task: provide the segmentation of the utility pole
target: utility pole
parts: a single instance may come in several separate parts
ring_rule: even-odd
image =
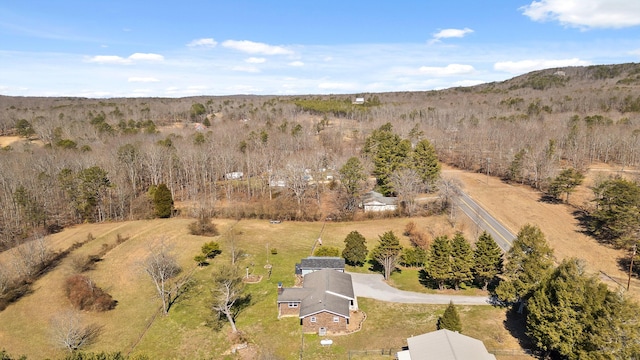
[[[632,274],[633,263],[637,250],[637,243],[633,245],[631,258],[630,261],[629,271],[628,276],[627,291],[628,291],[630,287],[630,283]]]

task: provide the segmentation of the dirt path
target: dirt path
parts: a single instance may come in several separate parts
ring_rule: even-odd
[[[489,177],[483,174],[471,173],[449,168],[443,168],[443,174],[461,179],[465,191],[477,201],[490,213],[516,234],[521,227],[526,224],[538,225],[545,235],[549,243],[554,249],[556,258],[560,261],[566,258],[573,257],[584,259],[587,265],[587,269],[596,274],[613,286],[616,286],[612,279],[626,286],[627,274],[618,264],[619,259],[628,255],[624,251],[616,250],[601,244],[583,233],[578,221],[572,213],[577,209],[568,205],[547,203],[540,201],[540,194],[528,187],[524,186],[506,184],[497,178]],[[640,281],[633,279],[632,284],[632,294],[640,298]],[[604,276],[602,272],[609,276]]]

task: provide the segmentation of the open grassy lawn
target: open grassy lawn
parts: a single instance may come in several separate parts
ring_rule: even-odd
[[[348,358],[349,350],[384,349],[398,349],[406,344],[406,338],[435,329],[437,318],[444,310],[444,306],[390,304],[367,299],[359,299],[359,304],[368,317],[361,331],[350,335],[333,337],[334,346],[322,348],[316,335],[301,335],[299,321],[295,318],[277,319],[276,296],[278,281],[289,287],[294,284],[294,264],[309,255],[319,236],[325,246],[343,247],[344,238],[351,230],[359,230],[367,239],[370,250],[375,244],[379,235],[391,229],[400,236],[408,219],[391,219],[344,223],[325,223],[311,223],[287,222],[272,224],[264,220],[214,220],[222,234],[211,239],[189,235],[186,227],[192,219],[169,219],[77,226],[50,237],[52,248],[64,249],[92,234],[96,238],[76,250],[57,267],[34,284],[32,293],[0,312],[0,346],[13,355],[25,354],[30,359],[57,358],[65,353],[51,343],[50,318],[71,307],[61,288],[65,278],[72,273],[71,260],[73,256],[96,254],[106,244],[114,244],[118,234],[129,239],[111,249],[88,275],[119,302],[115,309],[104,313],[83,312],[83,320],[103,325],[103,331],[96,343],[86,349],[94,351],[119,351],[132,354],[144,354],[152,358],[190,359],[223,358],[235,359],[238,355],[230,353],[234,340],[229,337],[229,325],[224,323],[220,330],[211,325],[212,314],[209,308],[211,274],[219,265],[230,261],[229,250],[231,240],[247,253],[240,261],[240,267],[251,274],[262,276],[262,281],[246,287],[251,302],[237,316],[237,325],[250,345],[250,350],[241,350],[240,354],[270,353],[285,359],[298,359],[302,350],[304,358],[315,359]],[[139,264],[161,239],[172,248],[185,273],[192,272],[192,285],[171,309],[168,316],[158,315],[160,304],[150,280]],[[519,349],[518,343],[504,327],[505,310],[486,306],[459,308],[466,333],[484,341],[488,348]],[[223,251],[208,266],[197,268],[193,259],[204,242],[213,240],[219,242]],[[403,288],[420,291],[416,270],[406,270],[395,275],[393,280]],[[423,227],[435,226],[439,218],[414,218],[415,222]],[[271,277],[266,267],[267,263],[272,266]]]

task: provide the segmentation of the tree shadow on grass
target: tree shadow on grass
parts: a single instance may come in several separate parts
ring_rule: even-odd
[[[595,234],[590,230],[593,219],[587,211],[579,209],[572,212],[572,214],[576,220],[578,220],[579,225],[580,229],[578,232],[591,237],[595,237]]]
[[[541,202],[551,204],[562,204],[563,202],[562,200],[549,194],[545,194],[543,193],[540,197],[538,201]]]
[[[631,262],[630,254],[628,254],[628,256],[618,258],[617,261],[620,270],[623,271],[628,274],[630,272],[630,268]],[[633,265],[631,272],[632,276],[636,277],[636,278],[640,277],[640,258],[639,260],[637,256],[634,258]]]
[[[370,259],[367,262],[369,266],[368,269],[370,271],[379,273],[384,274],[384,267],[378,262],[374,260]]]
[[[511,307],[506,314],[506,318],[504,322],[505,329],[507,329],[512,336],[517,339],[520,346],[524,349],[533,349],[534,347],[531,339],[527,336],[526,331],[526,315],[517,312],[517,307]]]
[[[438,289],[437,284],[427,273],[424,269],[421,269],[418,275],[419,279],[419,283],[425,287],[431,289]]]
[[[233,315],[234,319],[243,311],[249,307],[252,303],[252,296],[251,294],[247,294],[243,296],[239,298],[238,298],[234,304],[233,311]]]

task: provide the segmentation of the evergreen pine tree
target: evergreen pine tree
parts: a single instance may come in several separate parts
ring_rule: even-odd
[[[446,329],[451,331],[458,332],[462,332],[462,326],[461,321],[453,302],[450,302],[444,313],[438,320],[437,326],[438,330]]]
[[[431,246],[428,259],[428,264],[427,273],[430,278],[437,283],[440,290],[444,290],[446,282],[450,280],[452,263],[451,260],[451,256],[452,250],[450,241],[446,235],[435,238]]]
[[[502,252],[491,236],[485,231],[480,236],[475,244],[474,259],[474,275],[477,282],[482,285],[483,290],[487,290],[488,285],[495,277],[497,275],[502,272],[503,261],[502,260]]]
[[[461,232],[457,232],[454,237],[451,243],[451,281],[453,282],[455,290],[459,290],[460,285],[472,279],[473,277],[472,268],[474,264],[473,257],[473,251],[469,243]]]
[[[411,157],[412,167],[419,175],[427,190],[433,190],[440,174],[441,167],[435,150],[432,144],[428,140],[424,139],[417,143],[414,149]]]
[[[171,216],[173,208],[173,201],[171,193],[167,186],[164,184],[159,184],[155,190],[153,194],[154,212],[156,217],[163,218],[167,218]]]
[[[624,297],[609,290],[606,285],[593,276],[586,273],[582,262],[576,259],[565,259],[532,295],[528,302],[526,325],[528,334],[540,350],[557,354],[564,359],[635,359],[640,353],[640,344],[638,340],[640,333],[640,310],[637,304],[632,304]]]
[[[366,239],[359,232],[354,230],[348,234],[344,241],[345,243],[345,247],[342,253],[342,256],[347,264],[357,266],[364,264],[368,251],[366,245]]]
[[[398,261],[402,250],[398,237],[391,230],[379,236],[379,243],[372,251],[372,256],[377,262],[383,266],[384,270],[384,278],[388,280]]]
[[[506,255],[506,265],[503,273],[506,279],[501,282],[496,289],[496,294],[500,300],[507,302],[520,302],[527,299],[538,286],[549,274],[553,267],[553,250],[549,247],[544,235],[538,227],[526,224],[528,225],[523,226]]]

